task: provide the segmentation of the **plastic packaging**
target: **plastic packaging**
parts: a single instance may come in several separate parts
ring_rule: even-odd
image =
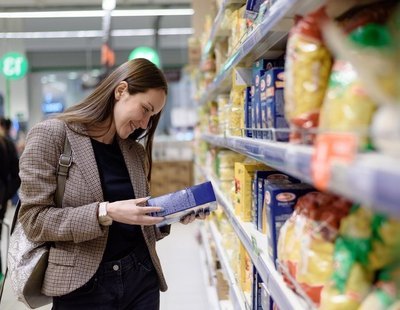
[[[291,31],[288,41],[285,68],[286,85],[284,94],[285,96],[285,116],[294,132],[289,139],[293,142],[300,142],[300,137],[298,131],[302,129],[310,129],[318,126],[318,117],[321,105],[324,99],[332,64],[332,61],[330,53],[323,43],[321,31],[321,26],[327,17],[323,7],[305,17],[298,22]],[[310,136],[306,142],[311,143],[313,136]]]

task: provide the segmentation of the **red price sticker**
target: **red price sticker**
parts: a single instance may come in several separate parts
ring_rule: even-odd
[[[313,152],[311,167],[313,180],[316,187],[323,190],[327,189],[331,176],[331,165],[333,161],[340,161],[346,163],[352,162],[357,152],[358,144],[358,140],[356,136],[351,134],[338,134],[328,133],[318,135],[315,142],[314,153]]]

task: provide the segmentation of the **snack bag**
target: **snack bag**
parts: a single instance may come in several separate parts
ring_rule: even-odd
[[[304,129],[309,129],[317,127],[320,108],[324,99],[332,64],[332,61],[330,53],[323,43],[320,27],[327,18],[324,7],[300,19],[297,24],[291,30],[287,45],[287,54],[285,66],[285,72],[286,86],[284,91],[285,103],[285,116],[294,132],[290,138],[291,142],[299,142],[301,137],[297,131]],[[312,143],[313,135],[307,137],[306,143]]]

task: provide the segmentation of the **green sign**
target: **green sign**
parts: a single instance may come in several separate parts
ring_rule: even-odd
[[[17,80],[23,78],[26,74],[28,70],[28,62],[24,55],[18,53],[12,52],[5,54],[2,58],[0,62],[0,68],[3,75],[9,80]]]
[[[147,59],[152,62],[158,67],[160,67],[160,59],[158,53],[153,49],[149,47],[143,46],[141,46],[136,48],[130,53],[129,57],[129,61],[130,60],[138,58],[143,58]]]

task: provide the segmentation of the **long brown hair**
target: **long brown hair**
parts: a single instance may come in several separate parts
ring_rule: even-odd
[[[145,92],[151,89],[161,89],[168,93],[168,86],[164,74],[151,62],[143,58],[138,58],[124,63],[117,68],[106,77],[95,89],[90,95],[77,104],[67,109],[64,113],[60,114],[57,118],[63,120],[67,123],[76,123],[81,124],[88,128],[109,120],[108,126],[112,126],[113,113],[115,102],[114,91],[121,81],[125,81],[128,85],[128,91],[130,95]],[[149,164],[148,180],[150,181],[151,177],[152,161],[152,149],[154,134],[160,118],[161,112],[150,118],[147,128],[145,129],[137,128],[128,138],[137,141],[144,139],[144,142]]]

